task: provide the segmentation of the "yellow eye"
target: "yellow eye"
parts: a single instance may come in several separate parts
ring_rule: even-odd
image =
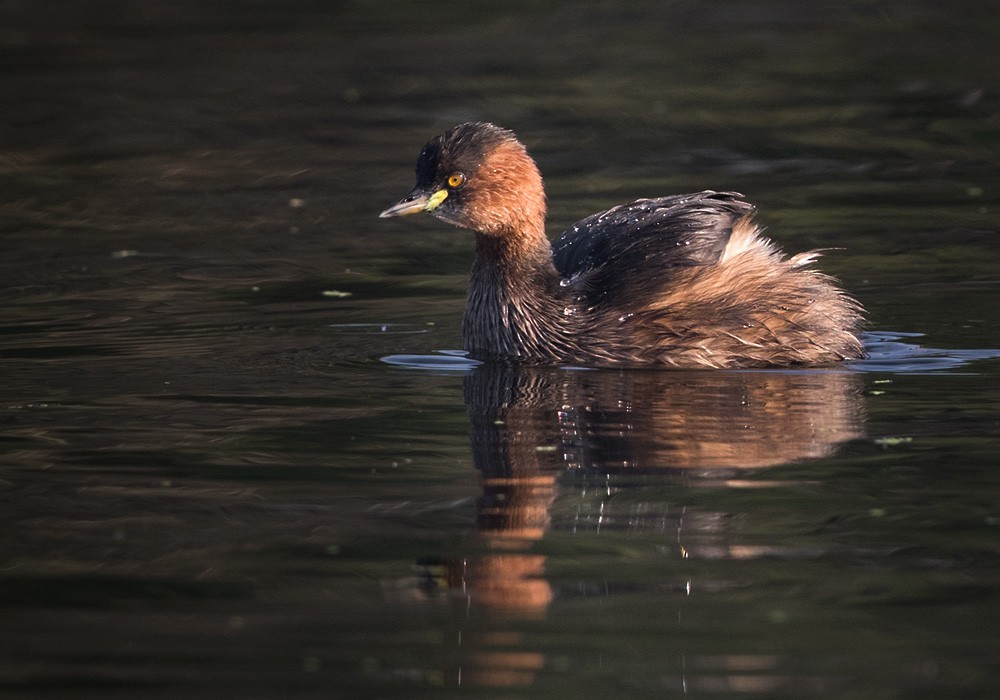
[[[449,187],[453,188],[457,188],[461,186],[465,181],[465,177],[462,173],[456,172],[449,176],[447,183]]]

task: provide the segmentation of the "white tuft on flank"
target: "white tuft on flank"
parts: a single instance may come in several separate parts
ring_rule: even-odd
[[[741,220],[734,227],[732,233],[719,262],[725,263],[749,251],[756,250],[767,253],[773,253],[774,249],[770,241],[761,237],[759,228],[755,225],[746,220]]]
[[[789,264],[793,267],[806,267],[811,265],[817,261],[822,254],[822,251],[818,250],[811,250],[792,256],[789,260]]]

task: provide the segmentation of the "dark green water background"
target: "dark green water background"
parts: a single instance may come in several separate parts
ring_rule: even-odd
[[[582,2],[467,3],[222,1],[0,3],[0,696],[22,698],[704,697],[983,698],[1000,696],[1000,362],[1000,59],[1000,8],[993,2]],[[545,173],[553,235],[589,213],[633,198],[712,188],[746,192],[772,237],[790,252],[832,247],[821,263],[870,309],[872,358],[843,371],[759,372],[580,371],[460,366],[458,330],[472,245],[469,235],[428,218],[380,222],[376,214],[410,188],[414,156],[427,137],[466,119],[488,119],[518,131]]]

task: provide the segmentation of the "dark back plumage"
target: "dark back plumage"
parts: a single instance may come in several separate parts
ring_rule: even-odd
[[[667,285],[672,272],[678,268],[716,264],[722,257],[736,223],[753,214],[754,207],[743,200],[739,193],[704,191],[699,193],[639,200],[592,215],[576,223],[553,243],[553,261],[564,280],[564,286],[571,286],[587,306],[618,304],[620,299],[630,305],[635,303],[637,294],[650,292],[650,285]]]

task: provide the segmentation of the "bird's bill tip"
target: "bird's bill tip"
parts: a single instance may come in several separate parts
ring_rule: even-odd
[[[422,197],[408,196],[381,212],[379,218],[389,218],[414,214],[424,211],[426,203],[426,197]]]
[[[440,190],[431,194],[413,191],[395,204],[380,213],[379,218],[389,218],[433,211],[447,196],[447,190]]]

